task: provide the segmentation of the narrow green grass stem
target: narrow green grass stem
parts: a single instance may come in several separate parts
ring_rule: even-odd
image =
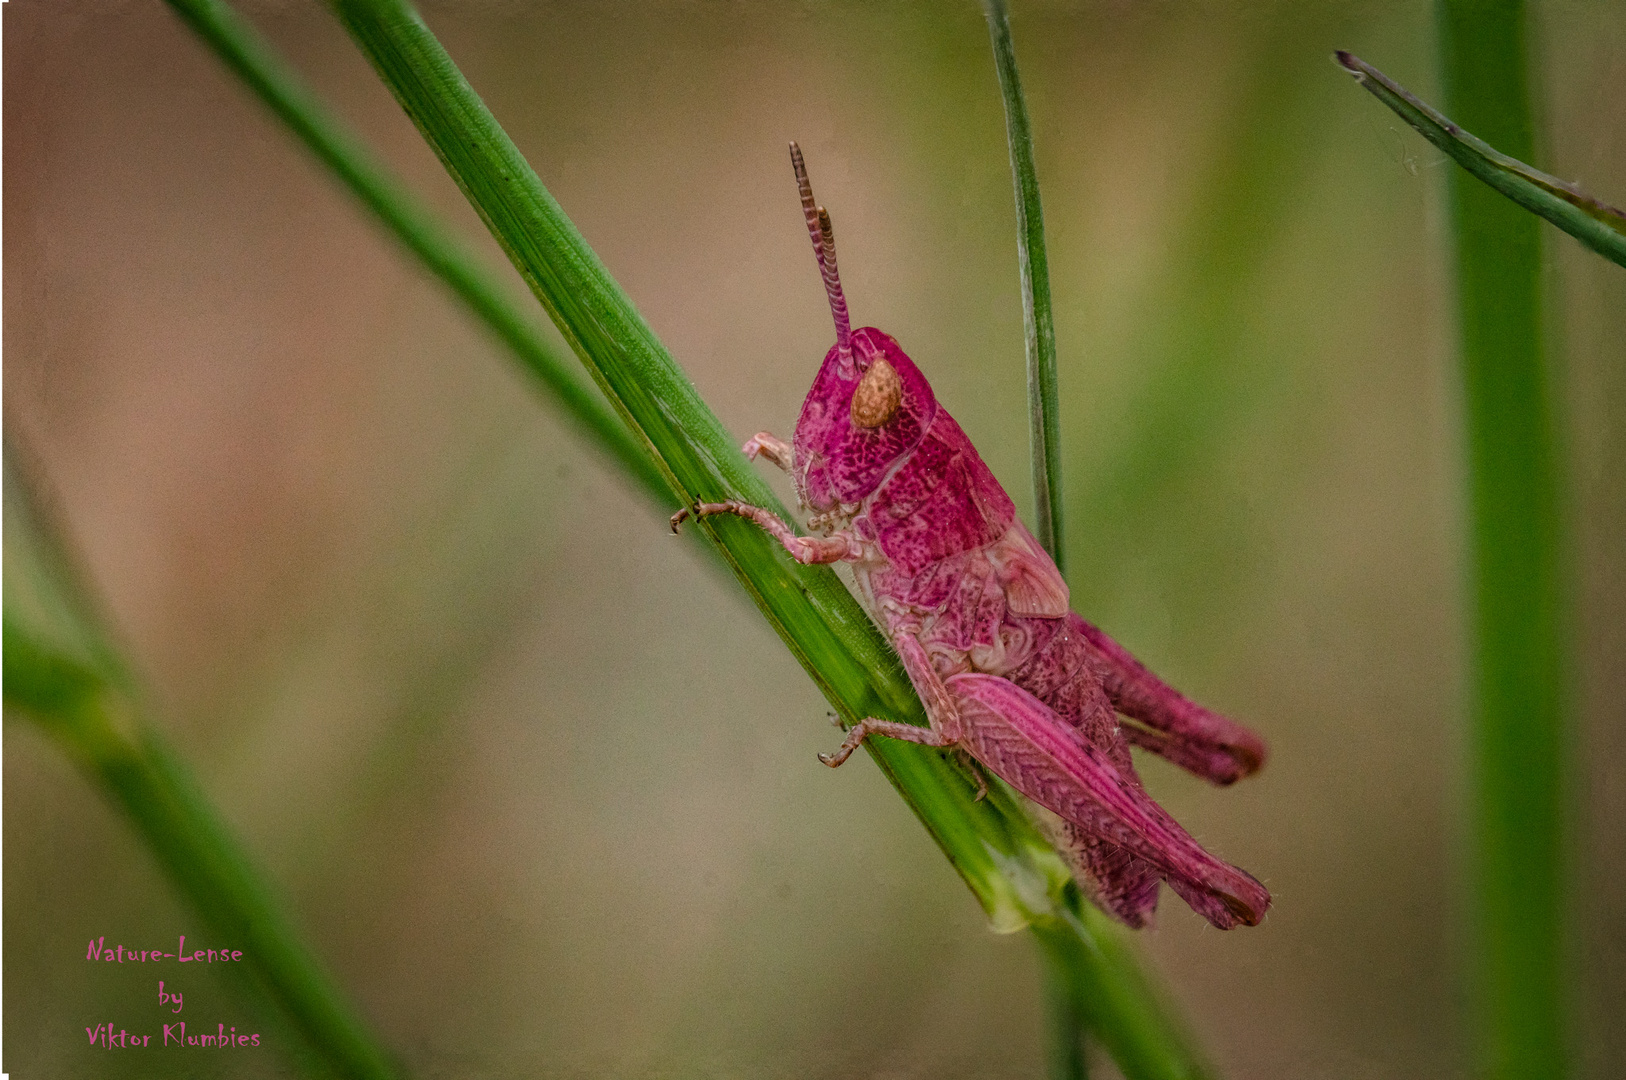
[[[147,722],[127,668],[100,627],[59,534],[8,447],[5,466],[5,603],[3,641],[5,703],[30,715],[112,803],[125,813],[175,887],[208,926],[211,943],[241,950],[251,999],[267,999],[307,1045],[284,1047],[310,1075],[379,1080],[399,1075],[389,1056],[368,1032],[291,925],[269,887],[184,766]]]
[[[622,417],[646,445],[672,491],[671,507],[731,498],[784,511],[411,6],[399,0],[335,0],[338,16],[472,203]],[[866,747],[973,891],[997,930],[1031,927],[1077,976],[1103,988],[1094,1016],[1097,1034],[1131,1080],[1205,1076],[1188,1037],[1139,969],[1121,936],[1100,913],[1079,901],[1066,868],[1007,790],[996,784],[988,800],[974,801],[975,786],[951,755],[896,740],[867,740]],[[872,715],[924,724],[924,711],[883,638],[832,570],[797,565],[759,528],[731,517],[709,517],[698,522],[772,625],[847,724]]]
[[[1054,326],[1042,212],[1030,124],[1019,76],[1006,3],[1002,0],[983,0],[1003,104],[1014,188],[1028,392],[1031,473],[1037,537],[1065,577],[1065,545],[1059,447],[1059,413]],[[1049,963],[1043,989],[1049,1026],[1049,1074],[1053,1080],[1087,1080],[1087,1066],[1084,1045],[1084,1010],[1073,994],[1073,980],[1057,974],[1055,962]]]
[[[349,133],[246,21],[220,0],[167,0],[171,8],[393,235],[504,342],[592,445],[609,454],[648,495],[663,505],[669,497],[667,486],[647,455],[601,399],[581,382],[572,364],[543,337],[540,328],[516,306],[494,275]]]
[[[1059,411],[1054,323],[1042,211],[1029,119],[1020,83],[1005,0],[983,0],[1004,107],[1015,198],[1019,263],[1023,308],[1027,370],[1032,482],[1034,491],[1036,536],[1065,575],[1065,556],[1059,440]]]
[[[1545,358],[1540,226],[1535,218],[1491,188],[1453,173],[1447,179],[1453,233],[1467,451],[1473,900],[1475,920],[1473,968],[1478,1075],[1493,1080],[1559,1078],[1567,1073],[1563,948],[1565,893],[1565,568],[1555,396]],[[1532,160],[1536,152],[1524,4],[1441,0],[1437,10],[1446,110],[1517,160]]]
[[[1458,162],[1465,170],[1529,211],[1543,217],[1602,256],[1626,267],[1626,214],[1583,191],[1575,185],[1544,173],[1516,158],[1503,153],[1463,129],[1361,59],[1341,50],[1334,58],[1368,90],[1427,139]]]

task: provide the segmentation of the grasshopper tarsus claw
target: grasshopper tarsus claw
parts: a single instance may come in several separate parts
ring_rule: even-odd
[[[679,534],[681,523],[693,513],[691,508],[685,507],[671,516],[669,524],[672,534],[676,535]]]

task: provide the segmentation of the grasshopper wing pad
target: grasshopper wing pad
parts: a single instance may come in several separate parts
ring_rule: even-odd
[[[1063,722],[1037,698],[1004,678],[968,672],[945,680],[961,716],[963,742],[972,754],[1030,798],[1095,837],[1106,840],[1159,868],[1176,892],[1217,927],[1228,929],[1238,924],[1257,925],[1270,905],[1269,894],[1256,879],[1210,855],[1133,781],[1122,774],[1100,750],[1076,740],[1065,730]]]
[[[1070,595],[1065,581],[1049,556],[1021,522],[1017,519],[993,547],[990,555],[998,567],[1010,611],[1015,615],[1059,618],[1070,614]]]

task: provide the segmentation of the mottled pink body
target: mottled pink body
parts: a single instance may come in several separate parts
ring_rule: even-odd
[[[1258,923],[1270,904],[1269,894],[1256,879],[1210,855],[1145,794],[1128,748],[1138,744],[1215,783],[1227,784],[1258,769],[1266,753],[1255,734],[1187,700],[1160,681],[1106,635],[1070,611],[1067,586],[1048,555],[1016,517],[1012,502],[913,362],[891,337],[873,328],[848,331],[827,217],[814,203],[793,145],[808,223],[836,315],[838,335],[804,404],[791,445],[762,432],[745,446],[789,470],[820,537],[798,537],[768,511],[735,503],[701,505],[695,513],[736,513],[760,523],[803,562],[850,562],[864,602],[894,644],[928,711],[930,730],[880,719],[857,724],[830,764],[838,764],[870,733],[963,749],[1061,821],[1054,836],[1088,894],[1131,927],[1145,924],[1164,880],[1197,911],[1221,928]],[[861,379],[882,360],[898,375],[884,423],[859,425],[852,403]]]

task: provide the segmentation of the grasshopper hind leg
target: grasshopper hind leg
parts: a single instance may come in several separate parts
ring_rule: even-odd
[[[1117,711],[1147,726],[1124,725],[1124,737],[1132,744],[1157,754],[1181,767],[1216,784],[1226,785],[1255,772],[1265,763],[1266,747],[1254,732],[1191,701],[1160,680],[1111,637],[1075,614],[1070,616],[1071,627],[1086,639],[1106,693]]]
[[[1082,836],[1107,844],[1148,865],[1200,914],[1220,929],[1259,923],[1270,906],[1269,892],[1255,878],[1209,854],[1100,749],[1074,738],[1065,722],[1031,693],[1000,677],[979,673],[953,675],[945,684],[954,696],[966,748],[1026,797],[1062,818]],[[1088,873],[1085,887],[1101,884],[1123,894],[1105,905],[1120,917],[1143,918],[1152,900],[1154,880],[1128,862],[1119,867],[1110,847],[1098,850],[1088,843],[1067,845],[1084,856],[1085,865],[1111,856],[1105,872]]]

